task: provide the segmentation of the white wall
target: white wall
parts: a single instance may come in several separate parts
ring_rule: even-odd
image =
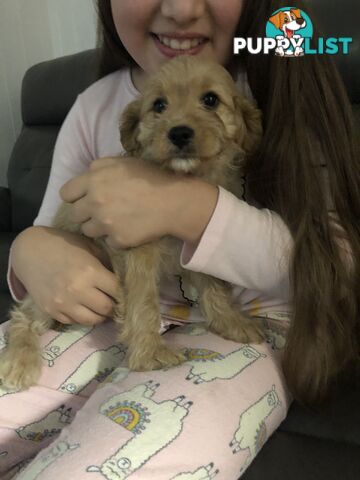
[[[94,47],[96,43],[96,15],[93,0],[0,0],[0,185],[7,186],[6,173],[8,161],[14,143],[21,129],[20,92],[23,75],[28,68],[38,62],[77,52]]]

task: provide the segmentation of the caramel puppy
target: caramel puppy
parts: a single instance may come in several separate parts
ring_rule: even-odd
[[[235,194],[239,194],[241,171],[246,156],[256,149],[261,139],[261,115],[259,110],[247,100],[240,95],[230,75],[223,67],[211,62],[204,62],[192,57],[181,56],[165,64],[158,73],[149,80],[142,96],[127,106],[124,112],[120,129],[122,144],[128,155],[137,157],[178,174],[185,173],[198,176],[212,184],[221,186]],[[261,342],[264,337],[259,324],[247,318],[232,304],[231,286],[224,281],[199,273],[184,270],[180,265],[179,259],[182,242],[176,238],[165,237],[159,240],[131,249],[112,250],[102,239],[95,240],[107,253],[119,282],[116,310],[113,319],[119,326],[119,341],[128,345],[128,364],[130,369],[147,370],[176,365],[184,360],[182,353],[171,349],[165,344],[159,334],[160,318],[158,285],[160,276],[182,275],[198,290],[200,307],[207,321],[210,330],[226,338],[239,342]],[[5,386],[18,389],[26,388],[37,382],[41,369],[41,353],[39,345],[39,336],[53,325],[54,321],[38,309],[29,296],[20,305],[13,308],[8,332],[9,343],[0,360],[0,376]],[[72,223],[68,220],[68,204],[64,203],[57,212],[53,227],[81,234],[80,226]]]

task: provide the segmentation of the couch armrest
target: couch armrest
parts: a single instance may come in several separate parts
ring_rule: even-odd
[[[5,187],[0,187],[0,232],[7,232],[11,231],[11,201],[10,190]]]

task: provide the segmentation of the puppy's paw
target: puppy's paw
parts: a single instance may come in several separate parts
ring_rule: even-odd
[[[186,360],[185,356],[179,351],[170,348],[160,343],[156,348],[150,351],[137,350],[135,349],[129,354],[128,365],[130,370],[139,371],[147,371],[160,369],[179,365]]]
[[[32,352],[28,355],[25,355],[20,352],[11,350],[7,350],[0,355],[0,379],[1,383],[5,388],[13,390],[24,390],[37,383],[40,376],[42,364],[41,355],[37,352]]]
[[[266,338],[262,321],[258,319],[248,319],[242,316],[238,317],[233,319],[235,320],[224,325],[224,323],[221,327],[217,326],[210,325],[210,330],[226,339],[231,340],[238,343],[250,343],[259,344],[263,342]]]

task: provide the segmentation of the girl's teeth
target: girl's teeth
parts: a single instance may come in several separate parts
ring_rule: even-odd
[[[191,39],[193,40],[188,39],[180,41],[181,40],[175,39],[171,39],[167,37],[161,36],[157,37],[159,38],[160,42],[174,50],[187,50],[193,48],[194,48],[204,41],[200,39]]]

